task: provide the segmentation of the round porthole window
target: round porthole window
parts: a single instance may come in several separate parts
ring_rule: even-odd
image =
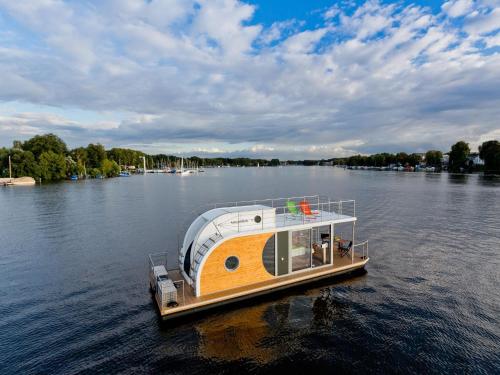
[[[225,262],[225,268],[229,271],[235,271],[239,266],[239,259],[235,256],[231,256],[227,258]]]
[[[256,223],[260,223],[262,219],[261,216],[257,215],[258,216],[255,216],[254,220]]]

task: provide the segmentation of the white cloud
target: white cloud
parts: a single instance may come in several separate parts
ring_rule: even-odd
[[[470,16],[466,17],[464,29],[467,33],[472,34],[486,34],[500,29],[500,6],[496,8],[489,11],[480,8],[481,12],[473,12]]]
[[[260,36],[260,42],[264,44],[269,44],[273,42],[278,41],[286,35],[297,32],[299,28],[303,23],[298,21],[294,19],[278,22],[273,23],[270,28],[263,30]]]
[[[333,19],[334,18],[341,13],[341,10],[338,5],[335,5],[331,7],[325,12],[324,13],[324,18],[327,20]]]
[[[441,13],[435,15],[428,9],[414,5],[405,6],[369,1],[348,13],[341,5],[325,10],[323,23],[308,29],[299,19],[280,21],[265,27],[253,21],[255,6],[233,0],[207,1],[174,0],[152,1],[69,2],[44,0],[25,2],[0,0],[0,12],[15,22],[0,23],[0,101],[29,103],[40,108],[38,117],[33,110],[0,112],[0,141],[4,146],[13,139],[48,131],[56,131],[70,142],[84,143],[98,140],[110,145],[139,144],[142,148],[168,151],[181,144],[180,151],[188,152],[187,146],[200,152],[295,157],[324,157],[385,150],[412,151],[422,147],[446,149],[461,137],[474,143],[485,134],[495,134],[500,116],[500,54],[482,50],[481,44],[493,50],[499,45],[498,36],[500,7],[497,1],[451,1],[444,4]],[[66,109],[65,116],[55,115],[49,111],[54,107]],[[96,114],[92,120],[84,120],[78,110]]]
[[[442,5],[442,9],[452,18],[460,17],[465,15],[471,11],[474,5],[473,0],[451,0],[446,2]]]

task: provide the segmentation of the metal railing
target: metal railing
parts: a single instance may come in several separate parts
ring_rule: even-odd
[[[337,215],[351,216],[354,217],[356,213],[355,200],[332,201],[328,198],[324,198],[319,196],[314,196],[314,202],[307,199],[311,197],[280,198],[262,201],[270,203],[267,207],[274,209],[275,214],[265,214],[268,210],[264,208],[248,211],[236,212],[236,225],[234,225],[234,220],[232,217],[228,223],[219,223],[218,227],[237,233],[252,230],[276,227],[283,227],[295,225],[316,223],[335,220],[341,217]],[[311,214],[305,214],[305,210],[300,207],[300,202],[307,202]],[[286,203],[292,201],[296,204],[294,213]],[[254,221],[257,219],[256,212],[260,214],[259,222]],[[284,199],[285,204],[280,205],[276,205],[279,201],[283,202]],[[252,205],[254,202],[258,205],[260,201],[251,201]]]
[[[353,245],[353,249],[354,255],[355,257],[357,251],[359,255],[360,254],[361,259],[366,259],[369,257],[369,253],[368,240],[367,240],[360,243]],[[361,248],[361,250],[356,250],[357,248]]]
[[[276,209],[276,215],[288,215],[279,217],[281,220],[281,226],[292,225],[292,222],[297,223],[298,219],[302,224],[314,221],[323,221],[331,219],[331,217],[326,217],[325,212],[356,217],[356,209],[355,200],[339,200],[335,201],[326,196],[318,195],[312,195],[308,196],[299,196],[279,198],[273,198],[257,200],[237,201],[208,204],[203,205],[192,211],[180,226],[188,228],[194,218],[212,209],[227,207],[235,207],[253,205],[261,205]],[[307,201],[312,211],[319,211],[320,215],[304,215],[297,204],[301,201]],[[298,215],[294,215],[289,212],[287,205],[289,201],[294,201],[297,205]],[[266,227],[266,223],[263,219],[261,223],[261,228]],[[238,223],[241,218],[238,217]],[[239,227],[236,232],[240,231]]]
[[[155,254],[151,254],[148,256],[149,260],[150,276],[150,282],[153,281],[153,267],[163,265],[169,274],[175,271],[180,272],[178,268],[174,268],[168,269],[167,253],[157,253]],[[182,299],[182,304],[178,299],[177,303],[180,305],[185,305],[185,282],[183,279],[179,280],[174,280],[169,276],[177,290],[181,289]]]

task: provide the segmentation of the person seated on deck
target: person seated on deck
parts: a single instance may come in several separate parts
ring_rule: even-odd
[[[315,216],[319,215],[319,211],[312,211],[310,206],[308,202],[305,200],[304,200],[299,203],[299,205],[301,210],[303,214],[307,217],[315,217]]]

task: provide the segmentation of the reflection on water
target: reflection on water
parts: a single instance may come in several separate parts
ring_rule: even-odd
[[[500,185],[500,175],[479,175],[478,178],[478,183],[484,186],[490,186],[495,187],[493,186],[499,187]]]
[[[250,359],[262,364],[268,363],[276,358],[278,348],[270,347],[265,346],[264,339],[270,334],[268,322],[265,319],[266,313],[273,308],[268,303],[228,312],[221,320],[220,316],[209,317],[202,322],[195,325],[195,328],[198,332],[200,336],[199,351],[199,355],[208,359],[231,361],[243,359]]]
[[[455,174],[451,173],[449,174],[448,175],[448,179],[450,183],[455,184],[464,184],[468,182],[471,177],[471,176],[464,174]]]
[[[0,373],[188,373],[197,374],[237,372],[300,373],[362,372],[397,373],[496,373],[500,367],[498,317],[500,309],[499,267],[500,263],[500,179],[493,177],[341,170],[336,168],[270,168],[217,169],[186,178],[158,175],[136,176],[125,179],[86,181],[21,188],[0,188]],[[331,280],[273,295],[233,307],[228,306],[186,321],[160,324],[147,284],[147,253],[170,250],[169,263],[174,264],[182,223],[190,223],[192,210],[207,203],[312,194],[328,195],[335,199],[357,199],[357,240],[369,239],[371,260],[364,275]]]

